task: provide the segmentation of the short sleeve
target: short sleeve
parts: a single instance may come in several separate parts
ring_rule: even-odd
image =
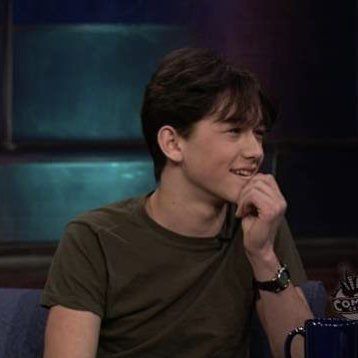
[[[292,235],[286,218],[284,217],[278,232],[275,242],[275,251],[282,264],[287,264],[291,277],[292,283],[296,286],[300,285],[307,280],[306,272],[305,272],[302,261],[297,249]]]
[[[82,223],[72,222],[66,228],[65,234],[61,239],[52,261],[45,286],[42,292],[41,300],[40,304],[44,307],[50,307],[56,305],[61,305],[68,308],[93,312],[103,318],[105,312],[105,308],[107,277],[107,273],[105,259],[97,235],[88,225]]]

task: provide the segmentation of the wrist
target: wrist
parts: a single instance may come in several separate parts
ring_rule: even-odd
[[[273,250],[268,250],[268,251],[253,255],[251,254],[247,254],[248,261],[250,262],[253,272],[254,278],[258,281],[267,281],[272,279],[276,275],[277,271],[280,266],[280,262],[278,258]]]
[[[276,274],[275,277],[270,280],[266,281],[258,281],[253,278],[253,286],[255,294],[255,300],[260,299],[260,291],[268,291],[274,293],[279,293],[289,287],[290,281],[290,274],[288,270],[287,265],[281,265]]]

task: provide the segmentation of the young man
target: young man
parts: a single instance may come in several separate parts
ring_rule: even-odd
[[[301,291],[297,286],[307,279],[284,216],[287,204],[273,176],[258,173],[264,157],[263,148],[264,133],[271,128],[275,118],[273,109],[255,77],[247,71],[236,68],[210,50],[187,48],[176,50],[165,57],[146,88],[141,116],[144,136],[153,159],[157,188],[149,193],[85,213],[70,222],[54,257],[42,298],[42,305],[51,308],[46,331],[45,358],[70,357],[247,357],[250,319],[255,307],[267,334],[274,357],[283,357],[283,346],[287,333],[313,316]],[[297,340],[293,349],[294,356],[302,357],[302,341]]]

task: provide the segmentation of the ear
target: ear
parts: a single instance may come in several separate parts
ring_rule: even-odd
[[[177,131],[171,126],[167,125],[160,128],[157,135],[158,144],[165,155],[171,160],[176,162],[180,162],[182,158],[181,138]]]

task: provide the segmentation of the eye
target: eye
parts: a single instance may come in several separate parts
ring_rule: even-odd
[[[259,136],[260,137],[264,137],[264,136],[266,133],[266,129],[261,127],[254,130],[255,135]],[[238,127],[232,127],[234,128],[230,128],[227,132],[231,133],[231,134],[235,135],[239,134],[243,132],[243,129],[242,129]]]
[[[255,133],[258,135],[263,137],[266,133],[266,129],[264,127],[260,127],[260,128],[255,129]]]
[[[233,133],[237,133],[241,132],[241,129],[236,127],[233,128],[232,127],[229,131],[228,129],[228,132]]]

